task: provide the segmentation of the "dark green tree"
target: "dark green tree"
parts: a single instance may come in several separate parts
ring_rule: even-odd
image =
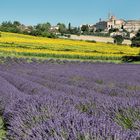
[[[19,27],[10,21],[5,21],[7,22],[2,22],[1,26],[0,27],[0,31],[7,32],[19,33],[20,31]]]
[[[120,30],[117,28],[112,28],[110,29],[109,30],[109,34],[113,32],[118,32]]]
[[[49,31],[51,27],[51,25],[48,21],[47,23],[39,24],[36,25],[32,31],[31,34],[36,36],[40,36],[47,37],[49,35]]]
[[[70,33],[71,29],[71,23],[69,23],[68,26],[68,30]]]
[[[136,35],[136,36],[132,38],[132,46],[139,47],[140,47],[140,30],[139,30]]]
[[[62,34],[60,35],[65,35],[63,34],[67,33],[67,29],[65,24],[61,23],[56,24],[60,27],[59,28],[58,31]]]
[[[13,24],[15,26],[20,26],[22,24],[18,21],[14,21]]]
[[[123,40],[124,42],[124,39],[121,35],[117,35],[113,37],[114,39],[114,43],[119,45],[122,44]]]
[[[81,30],[83,33],[84,34],[88,34],[89,32],[89,26],[87,25],[82,25]]]
[[[51,24],[47,22],[48,23],[38,24],[37,24],[36,28],[35,26],[36,30],[38,30],[44,32],[45,31],[49,31],[49,30],[51,26]]]

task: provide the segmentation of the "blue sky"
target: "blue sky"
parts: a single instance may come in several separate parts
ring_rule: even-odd
[[[116,16],[119,18],[130,19],[140,19],[140,0],[0,0],[0,22],[10,20],[12,21],[17,20],[25,24],[29,25],[33,25],[38,23],[50,21],[49,22],[54,25],[60,22],[67,24],[70,22],[75,26],[80,25],[86,23],[93,24],[91,23],[95,23],[100,19],[98,18],[106,19],[108,15],[109,11],[110,11]]]

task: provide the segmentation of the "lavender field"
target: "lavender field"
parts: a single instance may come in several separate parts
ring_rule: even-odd
[[[140,140],[140,65],[128,64],[106,64],[82,62],[52,61],[52,60],[39,61],[35,60],[28,62],[24,59],[10,58],[0,60],[4,63],[0,63],[0,110],[5,124],[5,128],[7,132],[6,140]]]

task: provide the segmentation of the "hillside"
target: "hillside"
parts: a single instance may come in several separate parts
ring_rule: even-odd
[[[103,60],[116,61],[120,61],[123,55],[124,56],[134,56],[139,54],[140,50],[140,48],[133,48],[129,46],[122,45],[118,45],[103,43],[96,43],[84,41],[78,41],[62,39],[52,39],[40,37],[36,37],[27,35],[24,35],[12,33],[8,33],[2,32],[2,36],[0,38],[0,56],[24,57],[33,58],[37,58],[46,59],[51,58],[68,59],[89,60]]]

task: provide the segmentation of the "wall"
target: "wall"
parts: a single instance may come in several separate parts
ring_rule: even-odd
[[[104,37],[90,36],[85,36],[83,35],[79,36],[75,35],[71,35],[70,39],[79,40],[95,40],[97,42],[102,42],[109,43],[107,42],[113,43],[114,41],[114,39],[110,37]],[[131,45],[131,41],[129,40],[124,40],[123,44]]]

